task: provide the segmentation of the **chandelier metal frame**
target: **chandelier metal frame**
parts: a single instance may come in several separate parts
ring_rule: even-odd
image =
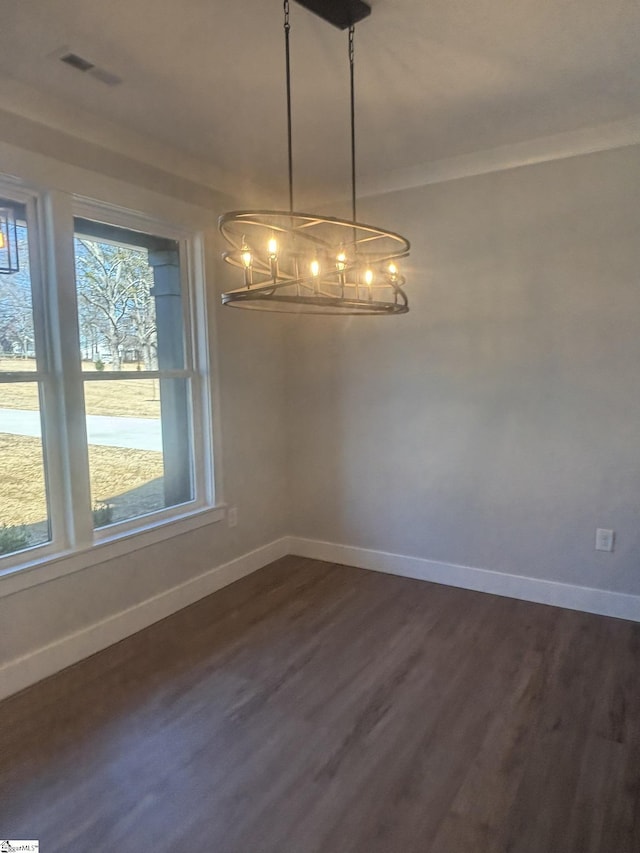
[[[356,210],[354,45],[355,23],[370,14],[370,7],[362,0],[298,0],[304,5],[334,25],[349,30],[351,137],[352,216],[350,220],[294,211],[293,199],[292,122],[291,97],[289,0],[284,0],[284,13],[289,189],[289,210],[238,210],[224,214],[217,220],[220,232],[231,248],[223,253],[223,260],[244,272],[244,287],[222,293],[222,304],[254,310],[321,314],[386,315],[408,313],[409,307],[403,288],[406,281],[399,269],[398,261],[408,256],[411,243],[402,235],[357,221]]]

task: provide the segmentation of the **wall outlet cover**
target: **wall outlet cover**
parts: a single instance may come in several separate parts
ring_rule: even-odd
[[[613,530],[607,529],[596,529],[596,536],[595,549],[599,551],[612,552],[614,549],[614,540],[615,534]]]

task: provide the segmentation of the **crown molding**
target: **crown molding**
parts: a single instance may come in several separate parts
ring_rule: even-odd
[[[217,168],[212,164],[175,148],[152,137],[129,129],[65,101],[42,92],[3,73],[0,77],[0,108],[7,114],[11,114],[43,126],[49,130],[61,132],[73,138],[194,183],[230,195],[237,195],[238,187],[247,182]]]
[[[377,176],[363,176],[358,182],[358,196],[363,197],[378,195],[495,172],[640,144],[640,115],[634,115],[624,120],[538,138],[454,157],[437,160],[414,166],[383,173]]]
[[[242,195],[267,194],[267,188],[256,186],[244,176],[228,174],[211,163],[177,149],[150,136],[126,128],[64,101],[53,97],[6,75],[0,75],[0,108],[15,115],[133,160],[208,188],[237,197],[240,188]],[[618,121],[536,138],[384,172],[374,175],[364,175],[358,179],[358,196],[363,198],[531,165],[640,144],[640,115],[634,115]],[[314,202],[317,207],[336,203],[335,193],[331,192]]]

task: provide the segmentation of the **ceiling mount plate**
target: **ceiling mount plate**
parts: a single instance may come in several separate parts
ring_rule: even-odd
[[[363,0],[297,0],[298,3],[340,29],[345,29],[369,16],[372,8]]]

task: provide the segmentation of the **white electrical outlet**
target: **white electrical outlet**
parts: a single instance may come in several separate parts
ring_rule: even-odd
[[[597,529],[596,534],[595,549],[599,551],[612,552],[614,549],[614,540],[615,534],[613,530],[607,529]]]
[[[227,514],[228,527],[231,528],[236,527],[238,523],[238,511],[237,507],[233,506],[234,507],[229,507]]]

